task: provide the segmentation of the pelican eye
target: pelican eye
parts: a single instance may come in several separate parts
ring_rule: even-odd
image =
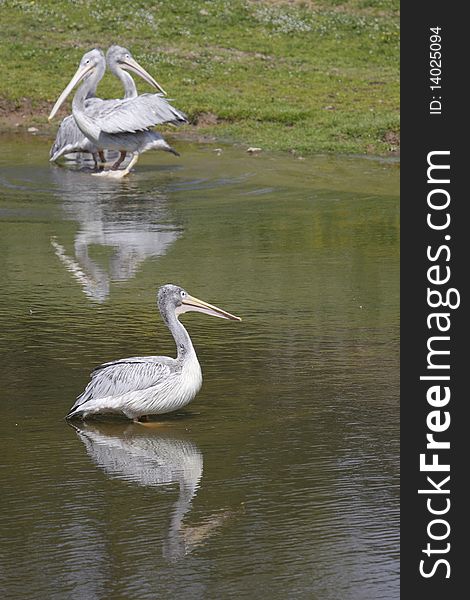
[[[185,291],[181,290],[180,295],[182,299],[183,297],[183,299],[187,297],[187,293]]]

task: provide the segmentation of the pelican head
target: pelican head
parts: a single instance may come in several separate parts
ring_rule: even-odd
[[[166,93],[162,87],[158,83],[132,56],[129,50],[123,47],[117,45],[113,45],[108,50],[106,54],[106,61],[111,70],[115,67],[119,67],[126,70],[131,71],[139,76],[151,85],[166,95]]]
[[[101,49],[96,48],[83,55],[78,68],[72,79],[63,91],[54,106],[47,120],[51,120],[55,115],[75,86],[83,80],[89,79],[93,74],[98,73],[101,77],[104,73],[106,66],[104,54]]]
[[[217,307],[196,298],[192,296],[179,286],[168,284],[161,287],[158,291],[157,301],[160,312],[164,318],[172,312],[177,316],[183,313],[192,311],[204,313],[209,315],[231,320],[241,321],[241,318],[233,315]]]

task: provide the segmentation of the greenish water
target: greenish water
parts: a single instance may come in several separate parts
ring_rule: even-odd
[[[148,153],[127,181],[109,181],[47,164],[48,142],[37,138],[2,139],[0,162],[0,327],[2,371],[0,437],[1,449],[0,596],[9,599],[78,599],[129,598],[378,600],[399,598],[398,371],[399,284],[398,163],[358,158],[250,156],[238,149],[176,142],[181,159]],[[152,429],[122,421],[69,425],[62,419],[86,384],[93,366],[114,358],[150,354],[174,355],[173,343],[155,308],[155,288],[164,283],[178,283],[195,295],[244,318],[240,324],[196,314],[183,316],[203,368],[204,388],[188,408]]]

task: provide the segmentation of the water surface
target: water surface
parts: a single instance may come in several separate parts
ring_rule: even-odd
[[[0,591],[3,599],[128,598],[379,600],[398,599],[398,164],[386,161],[347,157],[250,156],[236,148],[175,142],[182,158],[147,153],[127,181],[111,181],[47,164],[48,140],[4,138],[0,158],[0,329],[2,364],[0,439],[2,447],[0,534]],[[174,355],[173,342],[155,308],[155,288],[164,283],[182,284],[190,293],[243,317],[241,324],[193,314],[183,316],[203,367],[204,387],[190,406],[151,429],[124,421],[69,425],[62,419],[86,384],[92,367],[114,358],[150,354]]]

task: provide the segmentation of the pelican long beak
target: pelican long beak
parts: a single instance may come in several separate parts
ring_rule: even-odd
[[[237,321],[242,321],[240,317],[233,315],[217,307],[196,298],[188,294],[184,299],[181,306],[177,309],[177,314],[191,311],[204,313],[212,316]]]
[[[131,71],[138,75],[148,83],[159,90],[165,95],[167,95],[165,91],[151,75],[135,60],[130,57],[120,63],[123,68]]]
[[[80,66],[67,86],[63,91],[56,102],[48,118],[49,121],[53,119],[59,109],[73,89],[86,75],[90,71],[96,66],[91,64],[87,66]]]

